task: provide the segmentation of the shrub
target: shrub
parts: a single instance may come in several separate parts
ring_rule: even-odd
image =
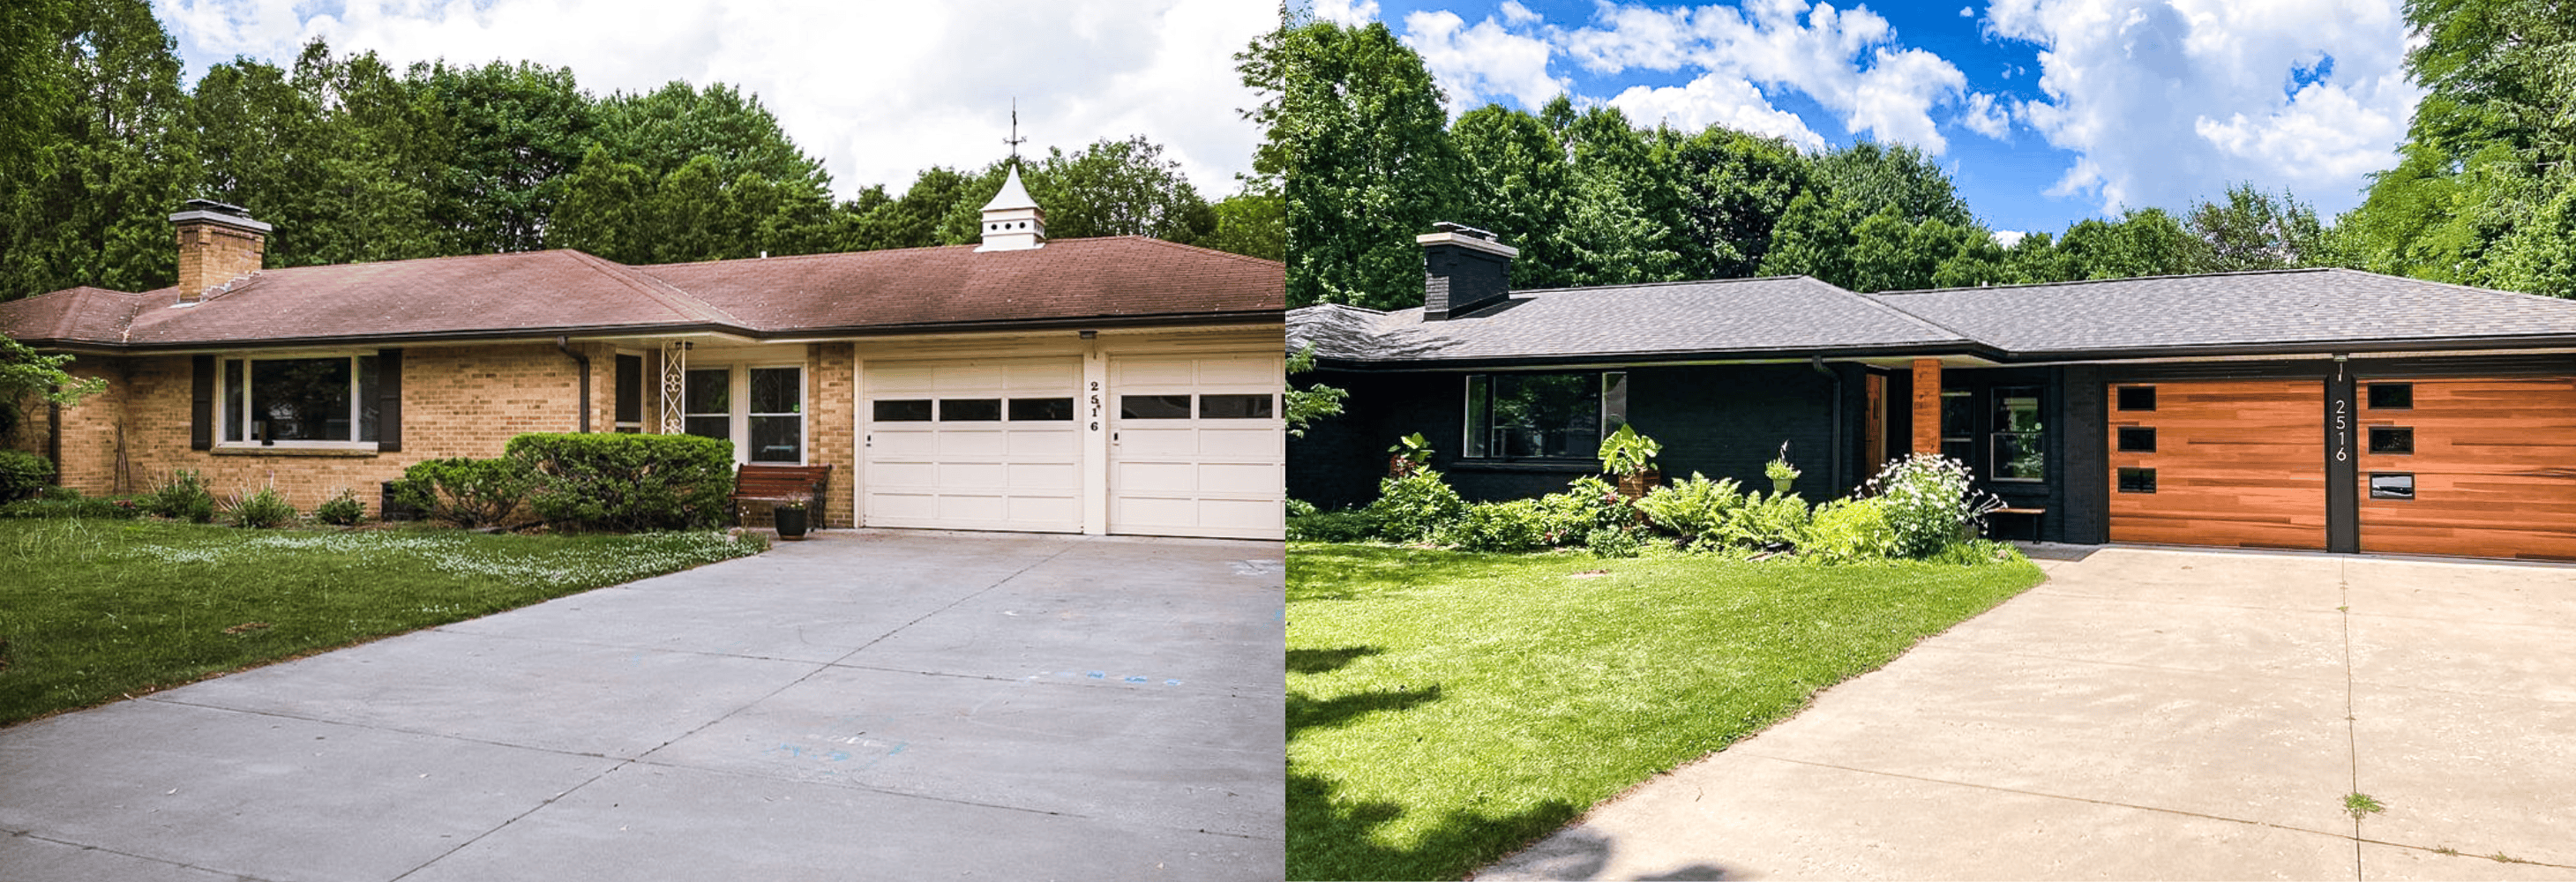
[[[321,523],[342,526],[355,525],[365,518],[365,505],[357,498],[355,490],[344,488],[339,494],[317,506],[313,513],[314,518]]]
[[[73,488],[49,487],[33,498],[0,505],[0,517],[19,518],[87,518],[132,519],[141,513],[136,502],[129,499],[87,498]]]
[[[1290,516],[1287,522],[1287,539],[1301,541],[1334,542],[1360,542],[1377,538],[1381,525],[1364,510],[1343,510]]]
[[[1583,543],[1586,550],[1598,557],[1613,558],[1634,557],[1642,550],[1644,543],[1635,530],[1605,527],[1592,530],[1583,537]]]
[[[470,528],[487,526],[501,522],[517,509],[532,489],[533,477],[524,462],[513,458],[480,460],[460,457],[422,461],[411,466],[395,485],[396,498],[429,516]]]
[[[223,520],[236,527],[260,529],[277,527],[293,522],[297,517],[297,512],[271,484],[255,490],[229,497],[221,507]]]
[[[0,450],[0,504],[31,497],[50,484],[56,473],[54,464],[41,456],[16,450]]]
[[[197,523],[207,523],[213,520],[216,508],[215,501],[202,475],[194,470],[180,469],[174,471],[169,478],[158,483],[142,497],[139,504],[145,514]]]
[[[1758,491],[1746,497],[1743,507],[1735,511],[1723,530],[1729,541],[1738,544],[1776,550],[1795,546],[1802,537],[1810,518],[1809,510],[1803,499],[1795,493],[1767,496]]]
[[[1884,501],[1886,519],[1895,537],[1895,553],[1909,557],[1924,558],[1979,532],[1983,515],[1996,504],[1991,498],[1972,493],[1969,468],[1954,460],[1931,454],[1915,454],[1889,465],[1864,485],[1863,492]]]
[[[1887,520],[1885,505],[1880,498],[1831,500],[1816,507],[1811,515],[1799,550],[1802,555],[1824,562],[1852,562],[1887,558],[1897,549],[1896,537]]]
[[[1635,527],[1638,516],[1630,501],[1622,497],[1612,485],[1596,476],[1587,475],[1572,480],[1567,490],[1542,497],[1536,502],[1545,518],[1546,545],[1561,546],[1583,543],[1591,532],[1604,528],[1626,530]]]
[[[1288,498],[1286,502],[1286,516],[1291,519],[1312,516],[1319,513],[1319,509],[1312,503],[1292,498]]]
[[[1695,471],[1688,480],[1656,488],[1634,504],[1655,527],[1674,533],[1703,547],[1725,541],[1724,529],[1746,502],[1738,483],[1732,479],[1710,480]]]
[[[732,446],[728,441],[689,435],[531,433],[514,437],[506,447],[506,458],[519,463],[534,480],[530,502],[538,516],[560,529],[630,532],[691,529],[722,524],[726,518],[734,485]]]
[[[1403,476],[1381,479],[1381,494],[1365,510],[1378,527],[1378,536],[1390,541],[1403,542],[1421,541],[1465,514],[1466,503],[1434,470],[1423,468]]]
[[[1469,504],[1459,518],[1440,532],[1442,541],[1455,545],[1462,550],[1485,552],[1522,552],[1544,549],[1553,544],[1549,531],[1549,518],[1538,500],[1519,499],[1500,502]]]

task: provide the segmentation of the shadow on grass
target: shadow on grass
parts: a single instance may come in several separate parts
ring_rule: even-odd
[[[1378,692],[1357,693],[1319,701],[1297,692],[1288,692],[1286,698],[1286,716],[1289,738],[1293,741],[1301,730],[1337,726],[1365,714],[1381,711],[1400,711],[1441,699],[1440,686],[1434,685],[1418,691]]]
[[[1401,880],[1406,879],[1457,879],[1476,869],[1474,856],[1501,853],[1557,829],[1577,814],[1577,806],[1554,800],[1500,817],[1468,811],[1451,811],[1407,847],[1392,847],[1377,842],[1374,831],[1404,816],[1404,807],[1382,801],[1337,806],[1332,798],[1335,784],[1325,778],[1291,772],[1288,777],[1287,800],[1289,849],[1286,874],[1289,879]]]
[[[1286,668],[1289,673],[1308,674],[1318,674],[1340,669],[1358,658],[1381,654],[1384,650],[1371,646],[1356,646],[1328,649],[1288,649],[1286,655]],[[0,642],[0,650],[5,650],[5,642]]]

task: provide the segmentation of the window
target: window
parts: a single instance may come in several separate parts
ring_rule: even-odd
[[[2155,452],[2157,448],[2155,428],[2149,427],[2120,427],[2117,431],[2117,449],[2122,452],[2135,452],[2148,453]]]
[[[939,418],[941,422],[997,422],[1002,420],[1002,399],[940,399],[939,404]]]
[[[2375,410],[2412,409],[2412,383],[2374,383],[2367,386],[2368,408]]]
[[[2414,451],[2413,433],[2410,427],[2373,426],[2369,428],[2368,443],[2369,453],[2377,455],[2411,455]]]
[[[933,401],[929,399],[906,399],[902,400],[878,400],[872,403],[872,419],[882,422],[928,422],[933,420]]]
[[[738,461],[769,463],[802,463],[805,422],[801,366],[721,366],[689,369],[684,376],[683,431],[690,434],[733,442]],[[885,419],[887,401],[875,404],[880,419]]]
[[[2116,393],[2116,408],[2121,411],[2156,411],[2156,389],[2152,386],[2132,386],[2130,387],[2118,387]]]
[[[644,358],[639,355],[621,353],[615,356],[615,374],[614,429],[620,433],[638,433],[642,431],[644,388]]]
[[[2152,494],[2156,492],[2156,470],[2152,468],[2131,468],[2126,467],[2117,469],[2117,484],[2118,492]]]
[[[1970,462],[1974,443],[1973,410],[1973,393],[1964,389],[1941,392],[1940,428],[1943,455],[1962,463]]]
[[[310,357],[223,359],[220,419],[223,443],[271,446],[369,446],[379,440],[378,387],[378,357],[372,354]]]
[[[1992,392],[1995,404],[1994,429],[1990,436],[1991,468],[1993,479],[1999,481],[2036,482],[2045,480],[2046,463],[2039,387],[1997,387]]]
[[[2413,473],[2373,473],[2369,474],[2369,499],[2411,500],[2415,498],[2415,482]]]
[[[1597,456],[1602,436],[1627,422],[1627,379],[1624,371],[1538,374],[1520,373],[1471,375],[1467,376],[1466,457],[1492,459],[1592,459]]]
[[[1204,394],[1199,397],[1200,417],[1204,419],[1269,419],[1274,415],[1273,396],[1268,394]]]
[[[1013,421],[1072,421],[1075,417],[1073,398],[1017,398],[1009,400],[1009,419]]]
[[[1120,418],[1125,419],[1190,419],[1192,412],[1192,396],[1185,394],[1166,395],[1121,395],[1120,400]]]

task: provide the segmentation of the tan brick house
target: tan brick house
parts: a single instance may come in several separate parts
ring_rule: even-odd
[[[7,444],[55,459],[64,485],[95,494],[134,492],[180,468],[204,471],[219,494],[271,481],[304,509],[348,487],[371,501],[410,464],[427,458],[497,455],[517,433],[566,431],[690,433],[732,440],[738,461],[834,465],[826,524],[1258,538],[1280,538],[1285,418],[1280,408],[1284,278],[1281,264],[1134,236],[1047,241],[1039,210],[1013,175],[988,207],[982,245],[633,267],[566,250],[260,270],[267,226],[228,206],[200,202],[175,215],[182,278],[175,287],[136,293],[81,287],[0,304],[0,331],[43,351],[75,353],[74,374],[107,379],[107,392],[69,408],[32,407]]]

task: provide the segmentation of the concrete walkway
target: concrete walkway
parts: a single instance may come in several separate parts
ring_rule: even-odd
[[[1995,610],[1933,638],[1881,670],[1829,690],[1797,718],[1598,806],[1582,821],[1476,875],[1485,879],[2576,879],[2576,569],[2326,556],[2107,549],[2078,561],[2041,561],[2051,580]],[[2356,822],[2343,808],[2356,791],[2386,807]]]
[[[1283,567],[1278,543],[832,530],[769,552],[0,730],[0,880],[410,880],[1279,879],[1284,866]]]

